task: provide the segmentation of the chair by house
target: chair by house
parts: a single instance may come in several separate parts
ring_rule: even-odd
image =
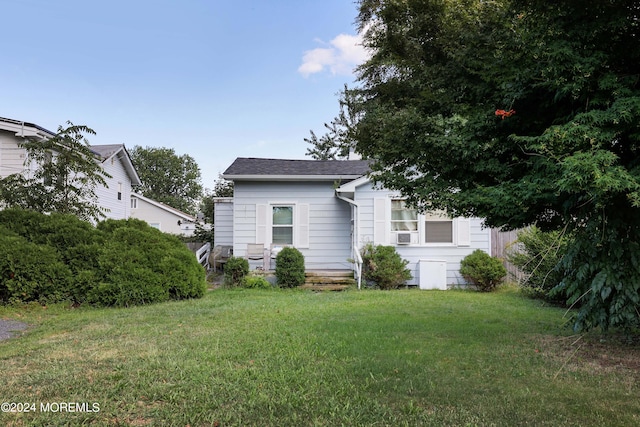
[[[224,265],[233,254],[233,247],[229,245],[216,245],[210,254],[209,263],[213,266],[214,271],[218,269],[223,269]]]
[[[246,258],[251,262],[252,261],[262,260],[262,265],[256,268],[264,270],[269,270],[269,259],[265,255],[265,249],[264,244],[253,244],[249,243],[247,246]]]

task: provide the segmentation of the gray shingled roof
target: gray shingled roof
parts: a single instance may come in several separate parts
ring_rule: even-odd
[[[224,177],[231,179],[242,177],[263,177],[276,176],[280,177],[295,176],[301,177],[308,176],[333,178],[340,177],[350,177],[354,178],[362,176],[370,171],[369,162],[365,160],[296,160],[276,159],[254,158],[237,158],[227,169],[223,174]]]
[[[103,161],[107,159],[120,150],[123,146],[123,144],[108,144],[106,145],[90,145],[90,149],[99,155]]]

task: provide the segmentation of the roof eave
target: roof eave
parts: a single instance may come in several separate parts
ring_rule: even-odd
[[[370,176],[366,175],[360,177],[348,183],[342,185],[336,189],[336,192],[341,193],[354,193],[358,187],[371,181]]]
[[[131,196],[137,198],[146,202],[158,208],[187,220],[194,222],[197,221],[197,218],[193,216],[174,208],[154,200],[132,191]]]
[[[226,175],[222,175],[222,178],[232,181],[324,181],[347,180],[353,180],[362,177],[360,174],[356,175],[249,175],[237,175],[230,174]]]
[[[111,159],[116,156],[122,163],[131,181],[131,185],[136,186],[143,185],[136,170],[133,164],[129,154],[124,145],[121,145],[121,147],[110,155],[110,156],[101,161],[105,163]]]

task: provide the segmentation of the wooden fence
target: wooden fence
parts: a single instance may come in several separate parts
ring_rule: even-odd
[[[491,255],[501,259],[508,273],[507,279],[519,282],[525,278],[524,273],[520,271],[517,267],[507,261],[507,253],[510,247],[513,245],[517,238],[517,234],[518,230],[510,231],[502,231],[495,229],[491,229]]]

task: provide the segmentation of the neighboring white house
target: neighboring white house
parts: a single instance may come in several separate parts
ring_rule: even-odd
[[[153,227],[170,234],[183,235],[188,237],[192,235],[196,228],[197,218],[181,211],[164,204],[148,198],[140,194],[132,193],[129,201],[130,205],[130,217],[137,218],[143,220]]]
[[[37,139],[41,140],[53,137],[55,133],[34,124],[24,122],[0,117],[0,178],[4,178],[10,175],[27,171],[33,170],[35,165],[25,164],[27,160],[27,151],[18,145],[23,139]]]
[[[232,200],[221,199],[216,206],[214,221],[216,245],[232,244],[234,256],[246,256],[248,244],[263,244],[265,249],[291,244],[303,253],[307,270],[336,270],[353,269],[357,276],[358,268],[353,262],[361,248],[368,243],[394,246],[403,259],[408,260],[413,279],[409,284],[427,288],[447,289],[447,285],[465,284],[459,273],[460,261],[477,248],[490,254],[491,242],[490,228],[483,228],[480,218],[450,218],[438,213],[423,215],[407,207],[398,192],[375,188],[366,176],[369,171],[369,162],[361,160],[295,160],[239,158],[224,172],[223,177],[234,182],[234,196]],[[233,215],[228,213],[232,205]]]
[[[106,178],[106,186],[99,185],[95,190],[98,200],[98,205],[106,210],[104,213],[107,218],[120,219],[125,219],[129,217],[130,205],[130,196],[132,192],[132,186],[140,185],[140,181],[126,149],[121,143],[116,145],[96,145],[90,147],[103,168],[112,178]],[[0,178],[4,178],[12,174],[21,173],[29,174],[36,166],[28,161],[26,150],[19,145],[22,140],[34,138],[41,139],[47,139],[55,136],[55,133],[34,124],[0,117]]]
[[[91,148],[99,157],[104,171],[108,173],[111,177],[105,179],[107,186],[99,185],[95,190],[101,207],[108,209],[105,213],[107,218],[118,219],[126,219],[130,217],[131,206],[130,199],[133,190],[132,186],[137,186],[141,184],[140,179],[134,167],[129,154],[123,144],[116,144],[112,145],[92,145]]]

